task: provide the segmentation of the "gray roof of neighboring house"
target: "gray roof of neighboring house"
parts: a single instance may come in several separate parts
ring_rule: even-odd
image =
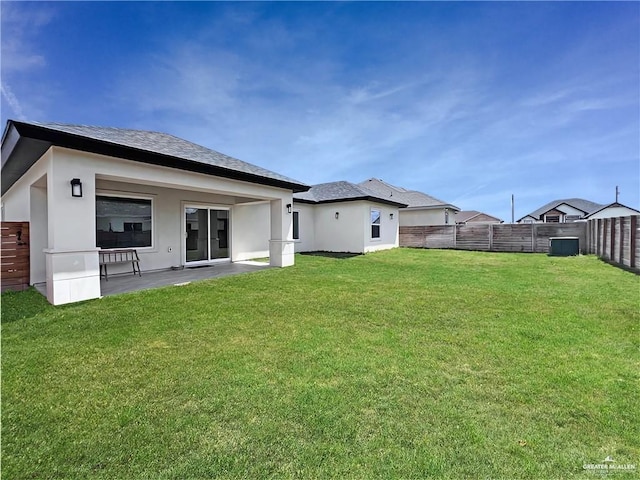
[[[580,198],[571,198],[567,199],[561,199],[552,201],[517,220],[519,221],[528,216],[530,216],[536,219],[540,219],[543,214],[555,208],[560,205],[565,204],[582,211],[586,214],[593,212],[602,208],[604,205]]]
[[[309,186],[288,177],[165,133],[127,129],[53,123],[23,122],[8,120],[2,139],[2,168],[3,172],[2,189],[3,193],[52,145],[64,147],[133,160],[241,180],[292,189],[294,191],[306,191]],[[10,157],[15,153],[15,161],[10,163]]]
[[[410,190],[395,186],[385,182],[380,179],[371,178],[358,184],[359,186],[364,187],[374,192],[380,197],[392,199],[406,204],[408,208],[423,208],[448,207],[456,211],[461,210],[456,206],[421,192]]]
[[[364,187],[345,181],[339,181],[313,185],[308,191],[300,193],[293,194],[294,201],[299,201],[305,203],[330,203],[347,201],[364,200],[379,203],[383,203],[395,206],[402,207],[406,206],[406,204],[395,199],[385,198],[379,196],[374,192]]]
[[[467,211],[460,211],[456,213],[455,219],[456,223],[463,223],[468,221],[480,215],[485,215],[494,219],[499,222],[502,222],[502,220],[494,216],[481,212],[473,210]]]

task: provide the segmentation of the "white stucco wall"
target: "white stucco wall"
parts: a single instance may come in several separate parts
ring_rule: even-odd
[[[302,252],[317,251],[315,238],[316,218],[316,210],[314,205],[299,203],[294,203],[293,209],[298,212],[299,218],[299,239],[294,241],[295,252]]]
[[[273,265],[284,266],[293,264],[292,217],[284,211],[287,203],[292,203],[291,190],[233,180],[56,147],[52,147],[1,197],[6,221],[34,221],[40,234],[32,244],[32,283],[41,281],[46,270],[48,299],[55,305],[100,296],[98,261],[96,242],[96,194],[149,197],[152,201],[152,247],[138,249],[142,271],[181,265],[184,259],[185,237],[183,216],[185,204],[226,207],[230,212],[230,255],[233,260],[268,256],[270,251]],[[83,198],[71,197],[70,181],[74,177],[82,180]],[[114,265],[109,268],[110,274],[129,270],[127,265]],[[46,208],[46,215],[38,209]]]
[[[350,201],[321,204],[309,204],[295,203],[294,210],[300,211],[300,240],[295,243],[296,252],[317,251],[340,252],[363,253],[397,247],[399,241],[398,218],[398,209],[390,206],[364,201]],[[371,238],[371,228],[370,217],[372,207],[381,211],[380,238]],[[389,218],[392,213],[394,218]]]
[[[639,215],[638,212],[626,207],[608,207],[593,215],[588,217],[589,219],[610,218],[626,216],[635,215]]]
[[[344,202],[315,205],[315,249],[320,251],[364,253],[364,243],[362,234],[365,220],[364,216],[365,210],[363,203],[359,202]],[[336,212],[340,213],[336,220],[335,216]]]
[[[44,186],[39,186],[31,185],[30,191],[30,285],[46,282],[46,257],[44,252],[47,247],[48,237],[48,214],[46,182],[46,178],[42,178],[38,183],[44,184]]]
[[[412,226],[435,225],[445,225],[445,208],[439,208],[437,209],[422,209],[416,210],[404,209],[400,209],[400,226]],[[449,209],[449,225],[455,225],[455,216],[453,210]]]
[[[555,210],[562,212],[566,215],[572,215],[583,216],[584,212],[569,205],[565,204],[562,204],[555,207]]]
[[[47,191],[47,175],[51,167],[51,152],[49,151],[30,168],[2,197],[2,203],[4,215],[3,221],[30,221],[30,284],[42,283],[46,281],[45,266],[45,258],[44,249],[47,248],[48,240],[47,226],[48,208],[46,199]]]
[[[370,252],[394,248],[399,246],[399,217],[398,208],[380,204],[365,203],[365,209],[366,221],[363,234],[364,242],[364,252]],[[371,225],[368,221],[370,220],[370,210],[374,208],[381,211],[381,219],[380,238],[371,238]]]
[[[270,206],[268,202],[260,204],[237,205],[232,208],[231,225],[231,232],[233,249],[232,252],[232,261],[238,261],[256,258],[269,257],[270,221]]]
[[[51,165],[51,151],[48,151],[19,179],[12,186],[2,197],[2,204],[4,208],[4,221],[30,221],[30,186],[38,181],[46,190],[46,176],[50,169]]]

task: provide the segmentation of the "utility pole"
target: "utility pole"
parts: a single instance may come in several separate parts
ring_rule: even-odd
[[[514,224],[514,194],[512,194],[511,197],[511,223]]]
[[[618,203],[619,195],[619,188],[620,187],[616,186],[616,191],[615,202]]]

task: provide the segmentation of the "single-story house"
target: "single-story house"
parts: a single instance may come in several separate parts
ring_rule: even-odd
[[[503,220],[485,213],[473,210],[467,211],[460,211],[456,213],[455,220],[456,224],[496,224],[503,223]]]
[[[1,156],[2,221],[30,221],[30,284],[46,283],[47,299],[55,305],[100,297],[99,250],[106,249],[135,247],[145,270],[165,269],[177,266],[195,266],[219,262],[231,262],[268,256],[272,265],[282,267],[294,264],[293,216],[292,212],[293,194],[309,190],[309,185],[164,133],[62,124],[25,122],[9,120],[2,136]]]
[[[395,199],[381,197],[364,187],[345,181],[339,181],[314,185],[307,191],[293,194],[293,235],[296,252],[321,251],[363,253],[398,247],[399,243],[399,209],[407,205]]]
[[[591,218],[606,218],[631,215],[635,215],[639,213],[637,210],[623,205],[617,202],[607,205],[601,204],[580,198],[559,199],[550,202],[519,219],[516,223],[568,223],[578,221],[582,221]]]
[[[371,178],[357,184],[371,191],[380,197],[406,204],[406,207],[402,207],[400,211],[400,226],[411,226],[442,225],[455,224],[455,215],[461,210],[457,206],[443,201],[419,191],[409,190],[389,184],[380,179]]]

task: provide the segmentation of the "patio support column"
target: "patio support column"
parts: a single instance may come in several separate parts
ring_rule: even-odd
[[[283,267],[294,265],[294,244],[292,236],[292,221],[293,215],[287,213],[284,199],[279,199],[270,201],[271,233],[271,237],[269,242],[270,260],[270,265],[274,266]],[[292,204],[292,198],[288,198],[287,202]]]
[[[100,297],[101,292],[100,285],[98,252],[95,241],[95,173],[81,164],[68,160],[65,155],[54,150],[53,155],[58,156],[57,162],[47,177],[48,248],[44,250],[47,299],[54,305],[69,303]],[[77,177],[82,181],[82,197],[72,197],[70,180]]]

